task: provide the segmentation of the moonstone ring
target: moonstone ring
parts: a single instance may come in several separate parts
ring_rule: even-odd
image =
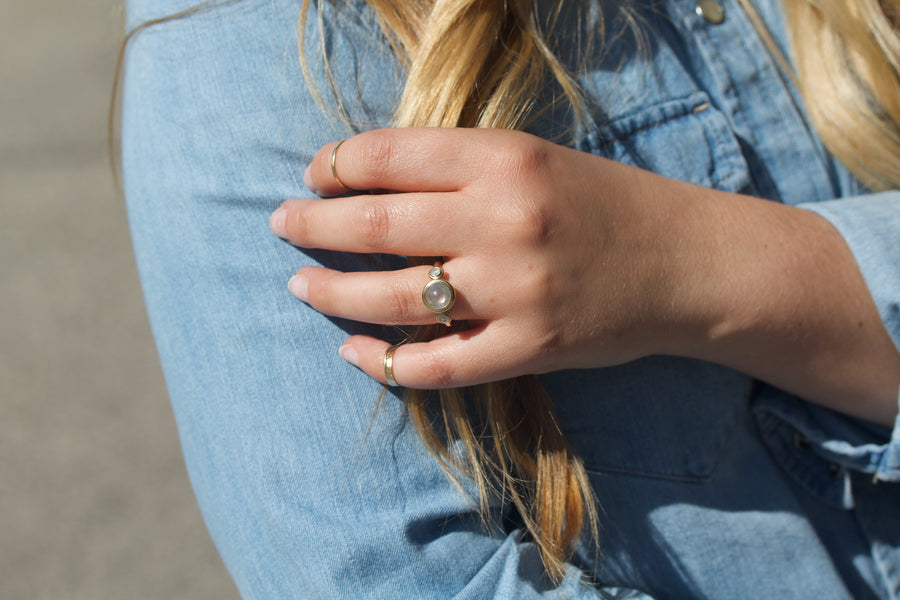
[[[440,262],[437,262],[430,270],[428,274],[430,280],[423,289],[422,294],[422,300],[427,309],[437,314],[435,315],[438,322],[449,327],[452,321],[452,317],[449,311],[455,303],[455,291],[451,284],[443,279],[444,271]]]

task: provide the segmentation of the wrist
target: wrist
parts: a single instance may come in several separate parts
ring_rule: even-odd
[[[896,415],[897,390],[900,379],[900,356],[890,340],[853,256],[840,234],[828,221],[815,213],[756,198],[712,192],[704,210],[695,210],[697,217],[687,220],[695,235],[686,245],[697,261],[691,273],[683,273],[677,300],[682,312],[682,327],[669,353],[710,361],[739,370],[803,398],[864,419],[890,424]]]
[[[731,234],[741,221],[735,206],[738,196],[677,181],[665,180],[665,185],[654,200],[658,249],[654,266],[650,271],[647,295],[653,298],[646,323],[647,354],[662,354],[707,359],[716,355],[730,327],[738,327],[744,307],[740,306],[740,271]]]

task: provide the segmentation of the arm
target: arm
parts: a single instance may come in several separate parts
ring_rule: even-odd
[[[340,178],[353,189],[392,189],[398,194],[289,202],[272,218],[273,231],[299,245],[342,250],[445,257],[445,269],[465,299],[454,317],[473,321],[473,330],[399,348],[394,355],[394,374],[399,384],[414,387],[460,386],[529,373],[617,364],[655,353],[701,358],[733,367],[805,398],[853,415],[886,424],[893,422],[900,383],[900,359],[846,242],[826,220],[811,212],[677,182],[517,133],[490,131],[408,130],[365,134],[347,141],[340,152]],[[302,269],[292,285],[297,295],[325,313],[371,322],[427,323],[431,316],[415,298],[426,277],[422,267],[391,274],[344,274],[322,269]],[[388,344],[369,337],[352,337],[344,344],[341,355],[383,382],[382,357]],[[316,154],[307,177],[314,189],[326,196],[342,192],[330,173],[331,144]],[[352,299],[361,286],[374,291],[362,301]]]

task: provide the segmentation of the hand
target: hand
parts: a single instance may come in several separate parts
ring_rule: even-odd
[[[400,386],[423,388],[457,387],[552,370],[613,365],[674,347],[685,332],[675,324],[697,321],[677,299],[697,296],[695,269],[684,269],[686,246],[682,239],[687,195],[672,192],[683,184],[550,143],[523,133],[503,130],[397,129],[363,133],[345,141],[336,155],[336,170],[342,182],[358,194],[343,198],[290,200],[272,215],[271,230],[297,246],[363,253],[388,253],[421,257],[443,257],[446,279],[456,288],[457,300],[451,311],[454,319],[469,321],[470,330],[450,333],[431,342],[402,345],[393,356],[393,373]],[[391,272],[342,273],[319,267],[303,267],[291,281],[292,293],[323,313],[365,322],[406,325],[435,323],[435,315],[424,307],[421,297],[429,269],[428,265]],[[388,343],[368,337],[354,335],[343,344],[341,356],[384,383],[383,359]],[[324,197],[346,193],[331,171],[333,144],[320,149],[304,177],[308,186]],[[371,195],[366,190],[393,190],[387,194]]]
[[[272,215],[272,231],[297,245],[351,252],[443,257],[446,277],[458,291],[452,317],[468,321],[472,328],[427,342],[402,345],[393,356],[393,374],[399,385],[418,388],[455,387],[562,369],[610,366],[653,353],[697,358],[728,366],[814,402],[875,422],[891,424],[897,413],[900,355],[889,337],[854,258],[840,235],[826,220],[813,213],[772,202],[693,186],[552,144],[523,133],[502,130],[398,129],[367,132],[346,140],[337,156],[337,173],[352,190],[393,190],[388,194],[288,201]],[[375,323],[412,325],[435,322],[421,300],[429,266],[384,273],[341,273],[313,266],[301,269],[290,284],[295,295],[326,314]],[[383,383],[386,342],[354,335],[340,348],[343,357]],[[318,151],[304,178],[322,197],[345,193],[330,171],[333,144]]]

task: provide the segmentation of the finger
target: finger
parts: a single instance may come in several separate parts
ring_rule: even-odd
[[[469,386],[514,377],[529,372],[522,367],[525,358],[514,348],[498,348],[493,325],[486,325],[475,329],[452,333],[429,342],[404,344],[395,349],[392,359],[392,376],[399,386],[420,389],[437,389]],[[384,371],[384,356],[390,344],[367,336],[353,336],[345,342],[340,351],[342,357],[382,383],[387,383]]]
[[[341,195],[353,190],[434,191],[450,191],[459,189],[469,182],[476,166],[484,162],[486,137],[472,130],[412,128],[408,129],[385,129],[366,132],[344,140],[335,153],[339,141],[325,146],[315,156],[303,178],[309,188],[323,196]]]
[[[419,325],[436,323],[437,313],[428,309],[423,300],[423,289],[432,280],[428,274],[430,266],[419,266],[390,272],[360,272],[344,273],[320,267],[304,267],[290,280],[289,287],[294,295],[322,313],[363,322],[399,325]],[[455,291],[455,300],[448,311],[455,320],[483,319],[490,317],[476,314],[467,298]]]
[[[375,252],[417,256],[440,256],[457,254],[483,234],[480,228],[484,222],[479,205],[463,208],[466,198],[458,195],[443,193],[420,193],[416,194],[393,194],[356,196],[327,200],[291,200],[284,203],[271,217],[270,226],[274,233],[298,246],[361,253]]]

